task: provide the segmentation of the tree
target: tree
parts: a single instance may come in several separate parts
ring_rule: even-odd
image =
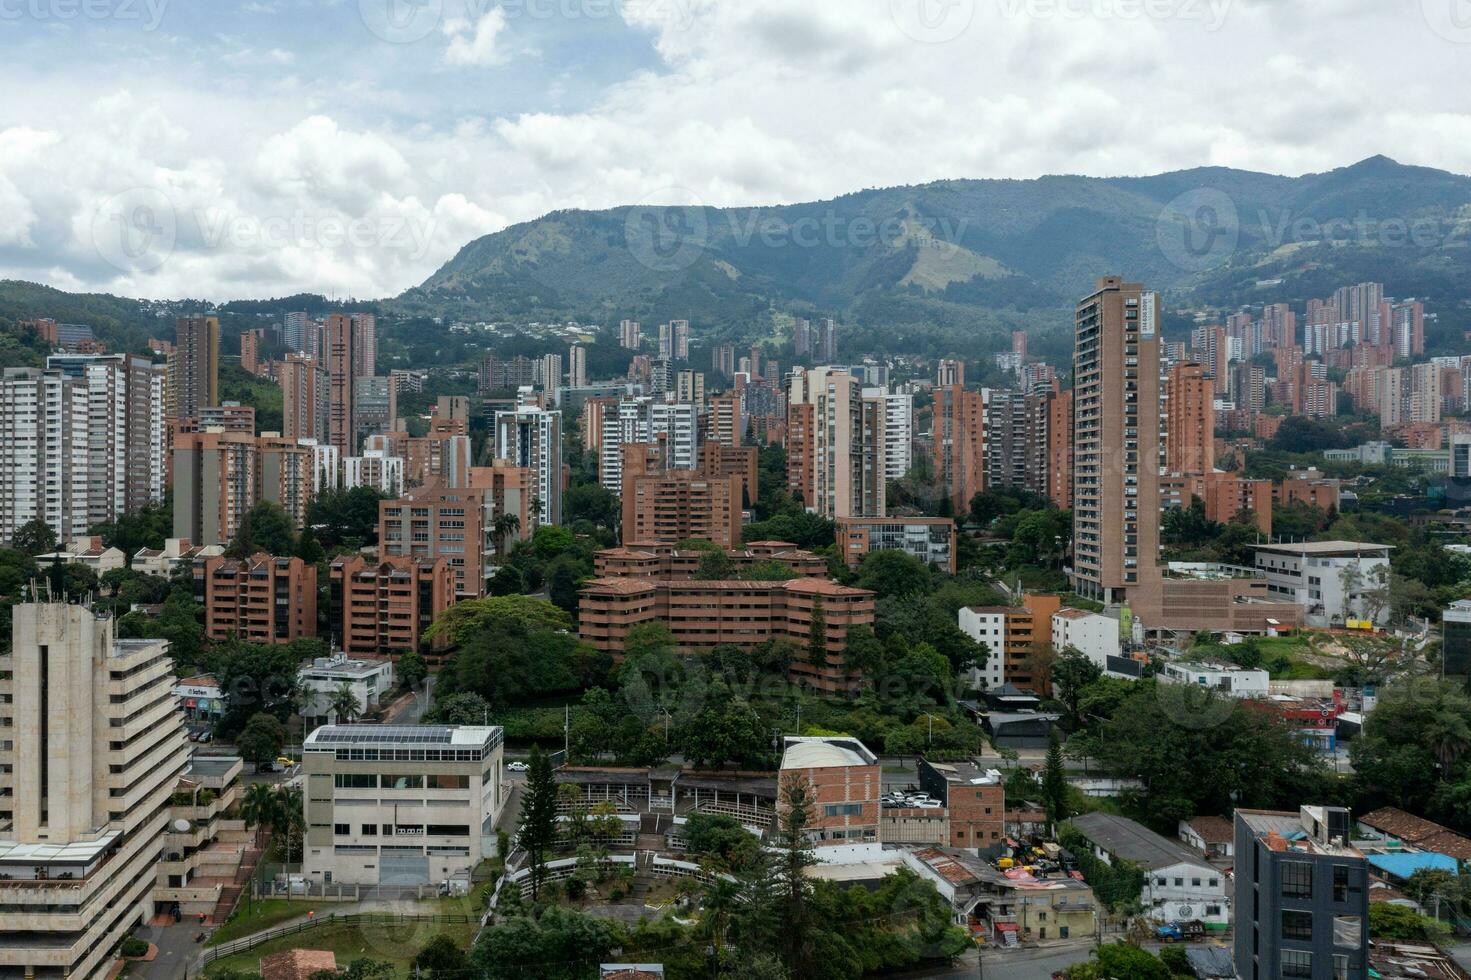
[[[724,549],[706,550],[701,556],[695,575],[695,579],[705,581],[723,581],[735,578],[735,568],[734,563]]]
[[[57,535],[46,522],[38,518],[30,520],[16,530],[10,546],[18,551],[30,556],[53,553],[57,547]]]
[[[273,827],[279,819],[277,795],[268,783],[252,783],[247,785],[241,799],[241,817],[247,828],[255,827],[259,829]]]
[[[513,625],[528,630],[566,631],[571,629],[572,623],[570,616],[551,602],[526,595],[503,595],[455,603],[439,616],[425,633],[426,640],[433,641],[442,637],[460,645],[470,638],[496,626]],[[553,528],[544,528],[539,530],[561,530]]]
[[[1394,805],[1444,823],[1462,833],[1471,832],[1471,812],[1465,804],[1471,797],[1471,697],[1458,685],[1437,680],[1409,678],[1392,683],[1381,690],[1374,709],[1366,716],[1363,733],[1350,746],[1358,792],[1357,809],[1364,811],[1383,805]]]
[[[496,597],[522,594],[527,590],[523,575],[516,567],[509,565],[500,567],[492,578],[489,587],[490,595]]]
[[[406,688],[417,689],[428,676],[428,667],[422,656],[416,651],[410,651],[400,656],[394,666],[400,681]]]
[[[487,980],[519,980],[532,976],[549,980],[582,980],[602,962],[607,962],[614,947],[610,924],[565,908],[552,906],[534,918],[528,915],[513,916],[485,930],[471,954],[477,977]]]
[[[253,506],[247,513],[226,551],[226,556],[237,559],[243,559],[259,552],[274,556],[288,556],[294,554],[296,546],[293,522],[281,506],[270,501],[262,500]]]
[[[362,705],[353,690],[350,682],[344,680],[333,693],[328,705],[328,711],[336,723],[349,723],[356,719],[362,712]]]
[[[279,754],[285,743],[286,733],[280,722],[273,716],[263,711],[251,716],[244,729],[237,740],[237,745],[243,758],[258,767],[273,761]]]
[[[865,555],[858,569],[857,586],[875,592],[879,598],[903,597],[928,592],[932,585],[932,576],[928,567],[920,560],[907,552],[894,549],[874,550]]]
[[[502,513],[494,519],[492,526],[492,537],[495,553],[501,555],[506,553],[506,541],[520,531],[520,519],[516,514],[508,513]]]
[[[570,614],[576,613],[580,599],[579,592],[582,578],[577,561],[570,556],[564,554],[552,562],[547,573],[548,590],[551,601],[558,607]]]
[[[1369,909],[1369,925],[1371,938],[1379,940],[1401,940],[1440,943],[1449,938],[1451,933],[1450,927],[1436,920],[1420,914],[1405,906],[1382,902],[1372,902]]]
[[[812,886],[805,870],[816,863],[807,829],[814,817],[815,797],[812,785],[802,773],[791,773],[780,780],[778,805],[777,832],[772,842],[777,855],[774,882],[778,891],[777,905],[781,923],[777,946],[785,966],[795,976],[804,975],[810,967],[813,957],[810,934],[812,927],[808,914],[808,903]]]
[[[1066,647],[1051,665],[1051,677],[1054,693],[1067,712],[1069,729],[1075,731],[1083,725],[1079,713],[1079,701],[1083,691],[1103,676],[1102,668],[1074,647]]]
[[[469,980],[473,973],[468,955],[450,935],[440,932],[432,938],[415,957],[412,964],[416,975],[432,980]]]
[[[309,565],[318,565],[326,559],[326,553],[311,526],[306,526],[298,537],[294,554]]]
[[[1066,973],[1068,980],[1110,980],[1114,978],[1134,980],[1171,980],[1171,972],[1160,959],[1143,949],[1123,942],[1104,944],[1094,950],[1095,960],[1069,967]]]
[[[1061,745],[1056,727],[1049,729],[1049,744],[1042,776],[1042,794],[1047,812],[1049,824],[1055,827],[1070,816],[1068,804],[1068,786]]]
[[[549,757],[534,743],[530,757],[530,768],[523,797],[519,828],[519,846],[528,853],[533,902],[539,898],[541,888],[545,881],[547,854],[556,844],[557,790]]]

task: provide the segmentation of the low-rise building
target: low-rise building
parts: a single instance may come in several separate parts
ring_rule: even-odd
[[[827,658],[817,665],[807,653],[793,658],[790,668],[792,679],[825,690],[855,690],[863,680],[848,670],[844,657],[850,627],[874,625],[875,595],[871,591],[843,586],[825,579],[805,578],[786,581],[661,581],[639,578],[602,578],[584,583],[579,604],[579,633],[597,649],[621,658],[628,631],[640,623],[656,621],[667,623],[682,654],[729,644],[748,649],[769,640],[781,640],[806,650],[812,640],[814,620],[821,616]]]
[[[1046,679],[1037,669],[1036,656],[1050,644],[1052,636],[1052,618],[1061,608],[1060,596],[1046,594],[1030,593],[1023,596],[1022,606],[964,607],[958,612],[958,625],[968,636],[987,647],[989,654],[984,668],[972,668],[972,683],[991,689],[1006,684],[1046,696]]]
[[[954,520],[948,518],[896,517],[849,517],[836,519],[836,544],[847,566],[856,567],[871,550],[901,550],[929,565],[933,565],[953,575],[957,566],[957,528]]]
[[[1204,687],[1235,697],[1265,697],[1269,694],[1270,673],[1265,670],[1250,669],[1231,664],[1190,661],[1165,662],[1156,677],[1163,683],[1186,684]]]
[[[630,542],[619,548],[601,550],[594,555],[594,575],[599,578],[619,578],[630,577],[688,581],[696,578],[709,551],[696,549],[680,549],[671,544],[648,542]],[[738,575],[755,566],[772,564],[784,567],[799,577],[826,577],[829,570],[826,558],[798,548],[795,544],[784,542],[753,542],[737,550],[722,550],[734,575]]]
[[[983,769],[972,762],[934,762],[920,758],[917,768],[919,786],[940,802],[948,820],[948,846],[967,848],[984,848],[997,845],[1005,839],[1005,789],[1000,770]]]
[[[223,715],[225,708],[224,693],[214,674],[202,674],[181,679],[174,685],[174,693],[178,697],[186,719],[195,722],[213,722]]]
[[[1122,652],[1121,619],[1074,608],[1063,608],[1052,616],[1052,648],[1058,655],[1070,648],[1077,650],[1100,668],[1107,669],[1110,657],[1118,658]]]
[[[1234,854],[1234,828],[1231,820],[1225,817],[1209,815],[1202,815],[1186,820],[1180,820],[1178,827],[1178,837],[1184,843],[1204,853],[1208,859],[1231,859]]]
[[[178,781],[169,810],[169,820],[154,895],[156,905],[178,905],[181,917],[214,916],[218,922],[232,911],[231,896],[239,896],[234,884],[255,835],[238,819],[225,816],[237,804],[241,793],[243,764],[241,757],[194,756]]]
[[[332,701],[345,685],[357,702],[360,715],[370,713],[379,707],[381,697],[394,687],[394,674],[392,662],[386,659],[352,659],[343,653],[329,657],[317,658],[298,672],[298,682],[302,692],[301,713],[308,728],[354,720],[350,718],[337,718],[332,709]]]
[[[494,853],[495,825],[507,798],[507,786],[503,771],[503,730],[499,727],[330,725],[317,728],[303,743],[305,834],[303,872],[314,886],[338,884],[412,886],[441,882],[471,870]]]
[[[1018,940],[1039,941],[1086,938],[1097,934],[1099,908],[1092,890],[1086,883],[1065,875],[1041,877],[1023,872],[1002,872],[988,862],[962,849],[933,847],[903,851],[903,864],[935,887],[951,906],[955,923],[999,945],[1015,945]]]
[[[1237,975],[1242,980],[1273,980],[1280,977],[1300,977],[1315,980],[1362,980],[1369,976],[1369,873],[1365,856],[1351,845],[1352,822],[1347,809],[1304,805],[1296,813],[1237,809],[1234,816],[1236,865],[1234,950]]]
[[[1124,860],[1139,868],[1143,880],[1140,899],[1145,915],[1157,922],[1201,920],[1210,929],[1225,929],[1231,921],[1230,908],[1224,873],[1213,867],[1199,854],[1127,818],[1101,812],[1095,812],[1072,818],[1068,824],[1090,841],[1095,858],[1111,865]]]
[[[187,539],[168,538],[162,549],[141,548],[134,554],[131,566],[135,572],[166,578],[170,577],[179,566],[192,568],[196,560],[222,556],[225,549],[222,544],[195,545]]]
[[[787,788],[793,780],[808,783],[811,809],[806,832],[814,844],[817,857],[823,863],[855,863],[874,857],[880,849],[878,834],[882,780],[877,756],[858,739],[843,737],[803,737],[789,736],[784,739],[784,749],[780,767],[777,812],[781,815],[789,805]]]
[[[43,566],[54,563],[71,564],[81,564],[100,576],[108,571],[123,568],[126,563],[126,557],[122,551],[114,547],[105,547],[100,536],[74,538],[66,547],[49,554],[37,555],[36,562]]]
[[[285,644],[317,634],[317,567],[297,557],[277,557],[258,553],[246,559],[212,558],[197,560],[194,567],[196,597],[205,609],[205,634],[216,641],[234,638],[250,643],[270,645]]]
[[[1300,604],[1310,625],[1342,625],[1351,620],[1370,620],[1377,624],[1387,622],[1390,611],[1388,602],[1381,598],[1386,592],[1392,546],[1346,541],[1323,541],[1255,546],[1255,567],[1265,577],[1271,596]]]

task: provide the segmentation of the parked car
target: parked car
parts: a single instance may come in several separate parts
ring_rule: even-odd
[[[208,731],[199,732],[198,742],[203,743],[208,743],[212,741],[212,732]]]
[[[296,764],[295,760],[282,756],[275,760],[276,764],[280,767],[280,771],[284,771],[288,770]]]
[[[520,773],[529,771],[530,767],[526,762],[514,761],[507,764],[506,768],[510,771]]]

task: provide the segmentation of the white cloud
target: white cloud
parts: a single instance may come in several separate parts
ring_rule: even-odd
[[[461,66],[489,66],[499,64],[505,60],[505,55],[497,43],[507,25],[505,12],[499,7],[495,7],[481,15],[472,23],[465,19],[451,19],[444,22],[444,33],[450,39],[444,55],[447,64]]]
[[[1340,0],[1330,17],[1319,4],[1234,0],[1216,31],[1198,19],[1119,17],[1120,0],[1062,4],[975,0],[954,38],[926,44],[892,13],[907,0],[625,0],[621,19],[590,16],[597,0],[539,0],[512,14],[486,0],[458,2],[438,33],[412,44],[377,43],[357,18],[357,3],[257,0],[257,11],[290,10],[290,16],[246,16],[205,35],[107,35],[120,61],[51,56],[38,32],[26,57],[0,66],[0,86],[25,95],[0,104],[0,274],[142,295],[270,296],[305,290],[388,296],[420,282],[472,237],[560,208],[600,208],[652,199],[742,205],[822,199],[865,188],[953,177],[1030,177],[1048,173],[1139,174],[1214,164],[1292,174],[1325,170],[1380,152],[1409,162],[1471,173],[1471,117],[1461,80],[1467,48],[1438,39],[1411,4]],[[173,251],[156,270],[117,269],[99,257],[91,232],[99,205],[138,188],[163,192],[179,218]],[[1414,73],[1384,50],[1414,50]],[[1045,15],[1063,5],[1088,16]],[[1281,41],[1313,36],[1311,49]],[[1176,8],[1212,11],[1209,0]]]

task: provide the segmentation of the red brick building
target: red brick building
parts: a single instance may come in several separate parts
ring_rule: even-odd
[[[270,645],[284,644],[317,634],[317,568],[298,558],[256,554],[242,560],[215,557],[196,561],[194,565],[195,592],[205,610],[205,634],[214,640],[238,639],[250,643]]]
[[[789,809],[787,786],[796,781],[808,783],[811,810],[806,833],[817,846],[820,859],[823,847],[877,845],[882,785],[881,771],[876,755],[857,739],[845,737],[786,737],[780,769],[777,810],[780,815]]]
[[[456,601],[455,573],[445,558],[432,560],[410,557],[388,557],[377,563],[358,555],[340,557],[331,564],[330,579],[332,641],[346,654],[387,655],[419,650],[424,632],[436,617]]]
[[[847,587],[817,577],[780,582],[746,581],[661,581],[645,578],[601,578],[584,583],[579,608],[580,638],[620,658],[629,629],[642,623],[658,621],[667,623],[682,654],[729,644],[748,649],[769,640],[786,640],[798,649],[790,668],[791,679],[828,691],[857,689],[862,679],[846,673],[844,657],[849,627],[874,625],[875,593]],[[823,616],[826,657],[824,664],[814,666],[808,654],[812,623],[819,608]]]
[[[681,550],[669,544],[634,542],[624,547],[599,551],[595,555],[595,578],[646,578],[665,581],[689,581],[695,579],[702,560],[708,552],[688,549]],[[756,565],[771,563],[783,565],[800,577],[825,577],[828,573],[827,559],[786,542],[754,542],[739,550],[729,550],[724,553],[738,572]]]

